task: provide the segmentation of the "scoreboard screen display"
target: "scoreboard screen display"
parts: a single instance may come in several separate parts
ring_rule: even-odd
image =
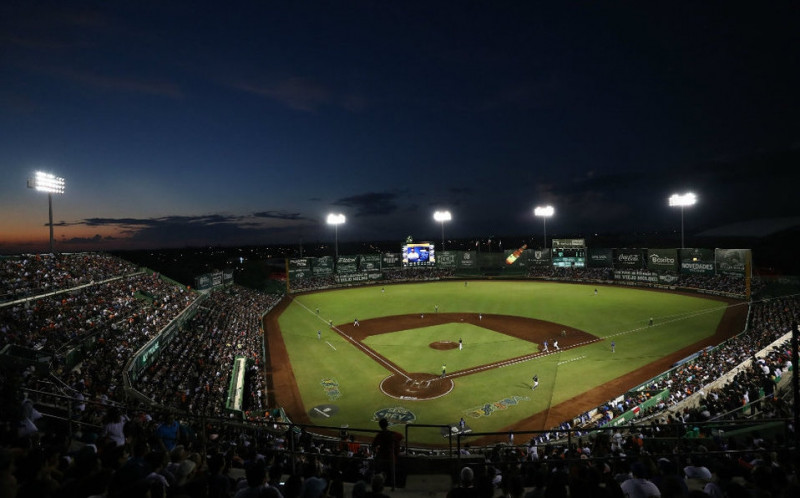
[[[402,246],[402,263],[404,267],[429,266],[433,266],[435,263],[435,255],[434,244],[426,242],[420,243],[411,243]]]
[[[552,248],[552,261],[554,267],[563,267],[584,268],[586,265],[586,248]]]

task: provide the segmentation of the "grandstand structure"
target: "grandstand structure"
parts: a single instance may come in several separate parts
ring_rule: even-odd
[[[269,348],[263,317],[285,306],[287,295],[266,294],[236,285],[227,274],[198,291],[182,286],[157,273],[102,253],[9,256],[0,260],[0,319],[3,390],[3,456],[15,455],[16,487],[27,492],[45,485],[66,495],[98,489],[112,496],[141,496],[166,487],[151,474],[159,472],[158,458],[173,459],[172,492],[192,496],[220,472],[241,479],[253,455],[264,455],[281,479],[322,474],[332,489],[349,489],[356,481],[369,479],[375,454],[369,444],[378,427],[332,427],[295,424],[274,401]],[[472,466],[488,496],[559,485],[577,494],[615,487],[637,465],[645,465],[652,478],[680,480],[689,488],[712,494],[716,486],[725,492],[764,490],[784,495],[797,487],[796,381],[797,323],[800,318],[800,294],[771,295],[767,286],[753,278],[749,250],[591,249],[580,241],[565,241],[546,253],[528,249],[498,253],[441,251],[436,265],[404,266],[402,253],[287,259],[287,294],[359,285],[464,278],[513,278],[649,287],[741,298],[749,302],[747,330],[722,344],[703,351],[640,386],[614,396],[603,405],[544,430],[519,432],[502,443],[474,445],[482,434],[454,431],[444,448],[405,447],[391,486],[408,495],[443,493],[456,483],[461,467]],[[43,483],[42,471],[51,455],[58,455],[54,473]],[[122,459],[127,451],[141,458],[137,473]],[[180,466],[198,470],[182,481],[177,478]],[[76,464],[89,460],[106,472]],[[123,445],[113,438],[122,433]]]

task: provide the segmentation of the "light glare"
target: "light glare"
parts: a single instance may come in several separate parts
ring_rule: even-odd
[[[694,193],[687,193],[682,195],[680,194],[673,194],[669,199],[669,206],[676,206],[681,207],[690,206],[696,204],[697,198]]]
[[[535,216],[546,217],[550,217],[554,215],[554,207],[550,205],[542,207],[536,207],[534,210],[534,214]]]
[[[65,187],[65,182],[64,178],[58,177],[52,174],[39,171],[35,172],[34,185],[35,190],[42,192],[53,193],[59,194],[64,193]]]
[[[327,216],[327,222],[328,224],[337,225],[345,223],[345,216],[342,214],[334,214],[332,213]]]
[[[440,222],[451,221],[452,219],[451,213],[448,211],[436,211],[433,216],[435,220],[435,221]]]

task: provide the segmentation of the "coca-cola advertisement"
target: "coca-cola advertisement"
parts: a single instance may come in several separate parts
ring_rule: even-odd
[[[615,249],[614,254],[614,268],[635,269],[644,269],[644,255],[642,249],[633,249],[623,248],[621,249]]]

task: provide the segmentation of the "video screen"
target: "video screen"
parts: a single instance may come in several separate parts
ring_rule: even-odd
[[[434,244],[425,242],[421,243],[417,243],[407,244],[402,246],[402,262],[404,267],[425,266],[431,266],[435,264],[435,255]]]

